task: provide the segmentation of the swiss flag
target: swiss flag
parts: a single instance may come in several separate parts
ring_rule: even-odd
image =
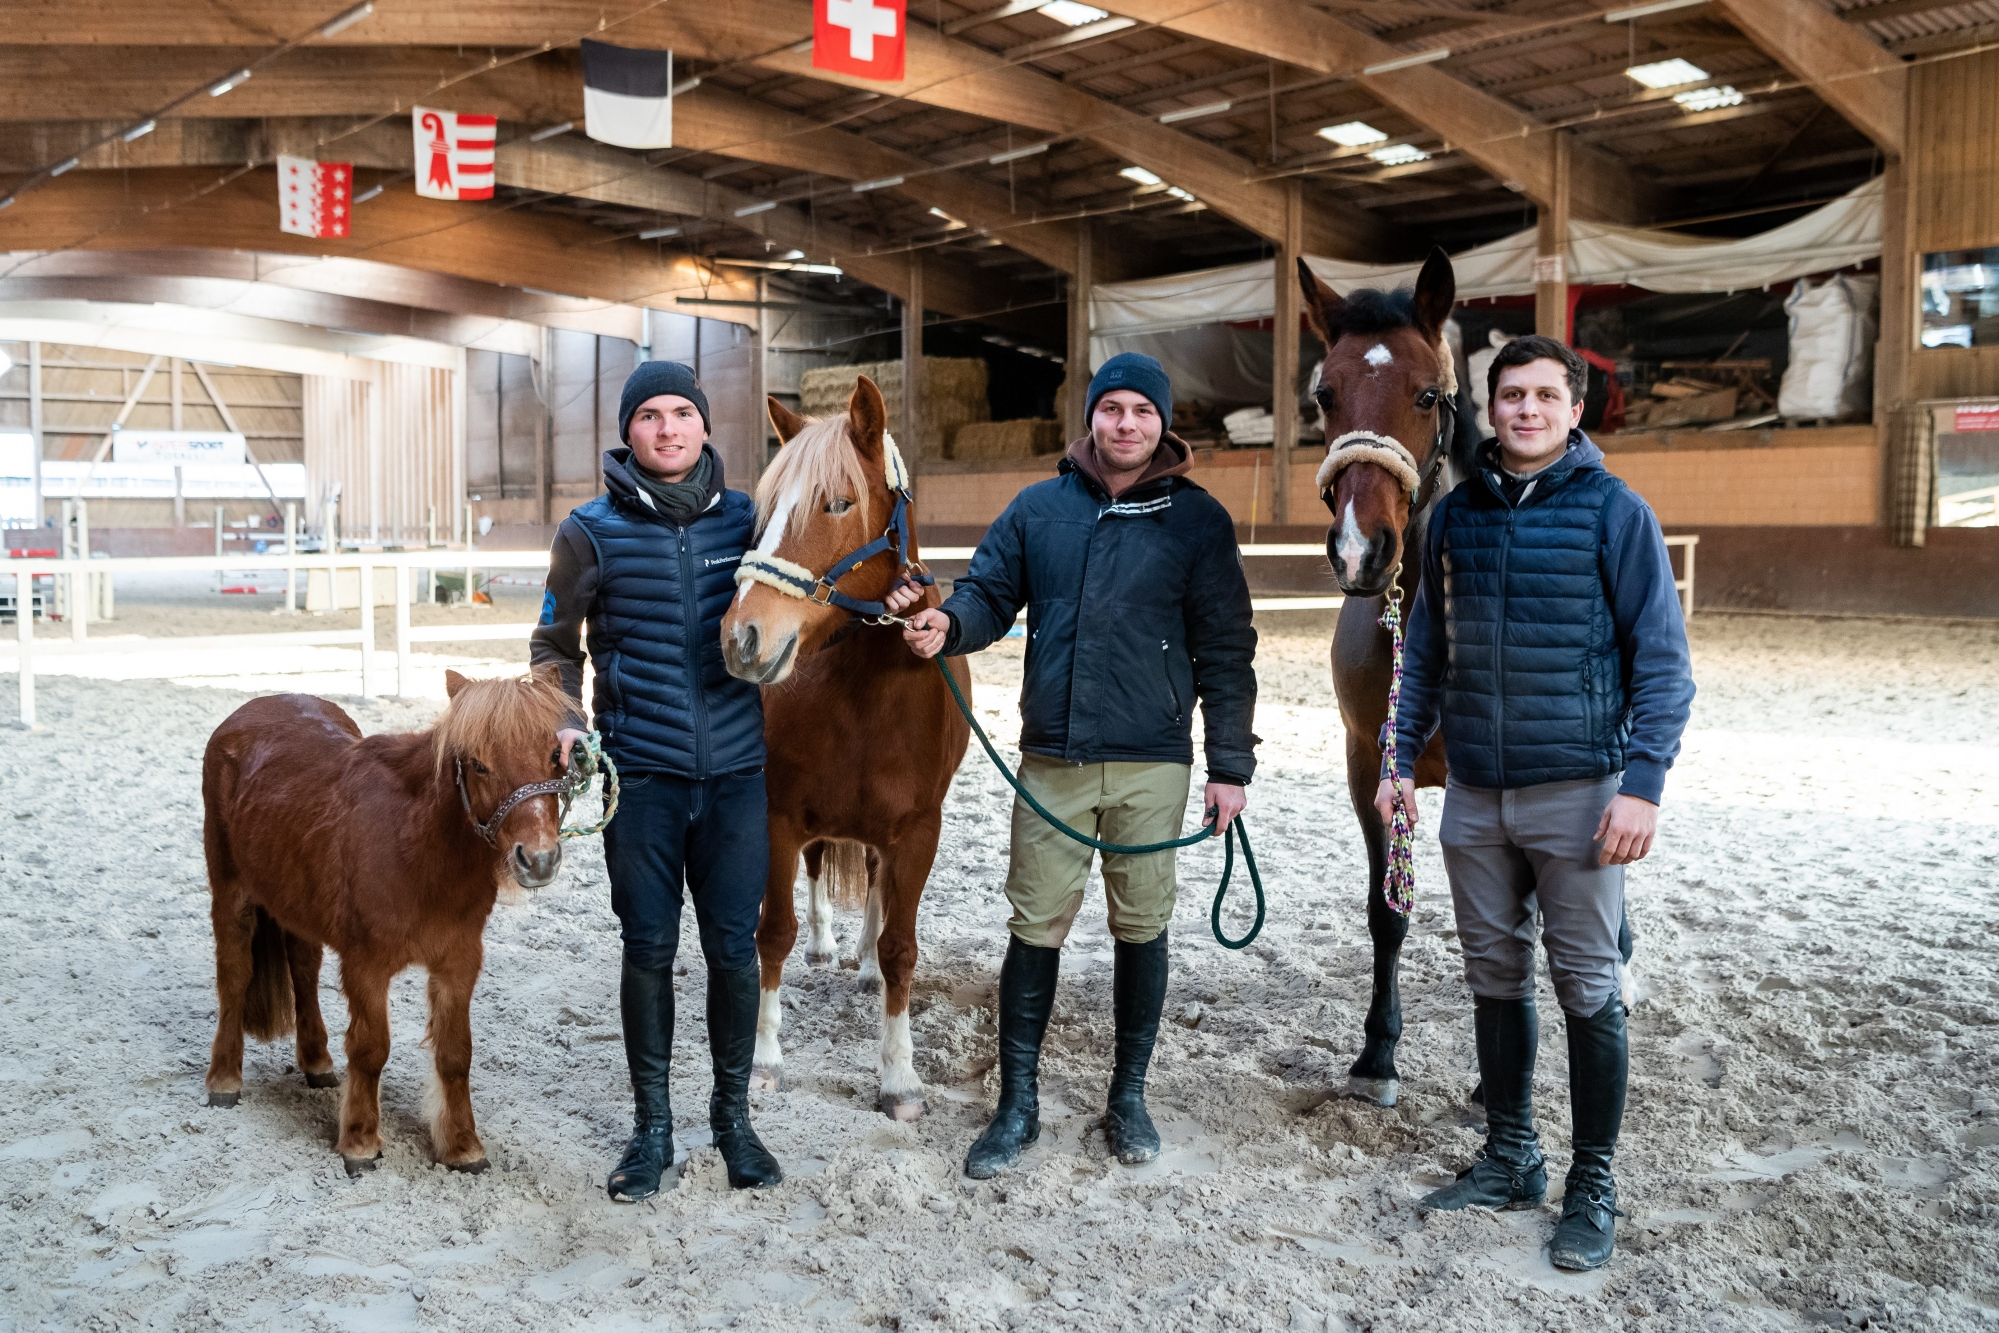
[[[347,238],[352,204],[352,166],[347,163],[320,163],[310,159],[281,155],[277,160],[282,232],[317,238]]]
[[[813,67],[879,81],[901,81],[904,76],[906,40],[906,0],[813,0],[814,22],[812,61]]]

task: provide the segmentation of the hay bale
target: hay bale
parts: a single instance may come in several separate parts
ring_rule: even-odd
[[[1027,460],[1037,456],[1059,452],[1063,446],[1060,422],[1036,418],[998,422],[981,422],[967,423],[959,428],[953,440],[952,457],[958,461],[985,463]]]
[[[907,457],[952,458],[950,447],[959,429],[967,423],[990,421],[986,362],[977,358],[923,358],[926,387],[920,406],[917,441],[897,441]],[[897,360],[808,370],[800,378],[801,407],[805,415],[823,417],[844,413],[856,379],[865,374],[881,389],[887,406],[891,433],[900,434],[903,428],[903,362]]]

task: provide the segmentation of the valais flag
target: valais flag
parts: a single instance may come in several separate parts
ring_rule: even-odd
[[[901,81],[904,76],[906,40],[906,0],[813,0],[814,20],[812,64],[815,68],[881,81]]]
[[[423,197],[447,200],[475,200],[492,198],[494,190],[494,160],[497,122],[495,116],[466,115],[415,106],[412,113],[417,193]]]
[[[347,238],[352,202],[352,166],[347,163],[322,163],[309,159],[282,155],[277,159],[282,232],[317,238]]]

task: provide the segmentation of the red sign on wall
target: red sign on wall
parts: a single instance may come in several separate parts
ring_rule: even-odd
[[[1999,430],[1999,404],[1957,406],[1954,410],[1954,433],[1994,432]]]
[[[904,76],[906,41],[906,0],[814,0],[813,67],[878,81],[900,81]]]

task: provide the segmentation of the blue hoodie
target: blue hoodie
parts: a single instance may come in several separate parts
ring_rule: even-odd
[[[1623,773],[1621,792],[1657,804],[1689,718],[1694,689],[1684,622],[1661,529],[1646,503],[1603,467],[1603,454],[1581,431],[1573,431],[1565,455],[1526,483],[1508,484],[1492,440],[1480,450],[1480,470],[1439,502],[1429,524],[1419,587],[1407,627],[1404,676],[1397,719],[1398,769],[1404,778],[1441,723],[1452,780],[1477,787],[1506,789]]]

